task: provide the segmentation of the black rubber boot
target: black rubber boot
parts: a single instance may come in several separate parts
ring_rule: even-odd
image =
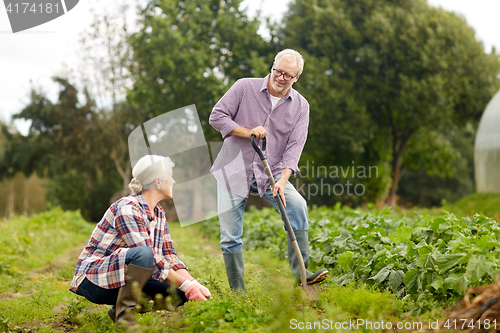
[[[307,270],[309,262],[309,252],[308,233],[308,229],[303,229],[299,230],[294,230],[295,235],[304,263],[306,269],[306,273],[307,283],[310,284],[318,283],[324,280],[328,275],[328,271],[323,268],[314,273],[310,272]],[[287,233],[288,255],[289,262],[292,271],[295,277],[300,281],[300,268],[299,263],[292,244]]]
[[[116,308],[114,304],[108,311],[108,315],[113,322],[116,322]]]
[[[233,290],[238,291],[245,292],[244,279],[244,268],[243,257],[242,252],[236,252],[238,253],[223,254],[224,260],[228,281],[230,286]]]

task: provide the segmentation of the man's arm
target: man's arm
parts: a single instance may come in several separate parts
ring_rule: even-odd
[[[282,161],[283,163],[283,169],[289,168],[295,173],[299,172],[298,163],[307,139],[308,128],[309,122],[309,108],[308,104],[306,104],[301,114],[288,139],[285,149]]]
[[[241,99],[242,94],[241,81],[237,80],[233,85],[215,105],[209,117],[209,124],[215,129],[220,132],[223,138],[224,139],[230,135],[239,125],[234,120],[239,108],[239,104]]]
[[[261,126],[256,127],[250,130],[244,127],[240,126],[238,126],[232,131],[228,134],[231,135],[251,139],[251,135],[255,135],[257,139],[261,139],[264,138],[267,133],[267,131]]]
[[[239,108],[242,92],[242,81],[238,80],[215,105],[209,117],[209,124],[214,128],[221,133],[224,139],[231,135],[250,139],[252,135],[256,135],[257,139],[262,139],[267,133],[265,129],[261,126],[250,129],[241,126],[234,121],[234,119]]]
[[[277,193],[279,191],[285,206],[286,207],[284,196],[284,189],[289,178],[293,173],[298,172],[298,162],[307,138],[309,119],[309,106],[307,102],[303,111],[288,140],[282,162],[283,162],[282,176],[276,184],[276,186],[273,192],[273,198]]]

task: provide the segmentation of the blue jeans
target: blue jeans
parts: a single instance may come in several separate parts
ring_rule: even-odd
[[[247,198],[228,192],[222,185],[218,184],[218,207],[220,227],[221,243],[221,249],[223,254],[234,253],[242,252],[243,215]],[[308,214],[306,201],[294,187],[290,182],[287,182],[285,189],[286,212],[288,216],[293,230],[308,229]],[[263,197],[279,211],[277,201],[273,198],[271,190],[269,186]],[[254,176],[250,186],[250,191],[257,193],[257,183]],[[275,181],[279,180],[281,173],[275,176]]]
[[[118,292],[120,288],[108,289],[102,288],[94,284],[85,278],[78,288],[80,292],[80,294],[93,303],[102,304],[115,305],[117,300]],[[175,289],[175,294],[172,295],[172,286],[166,282],[161,282],[150,277],[142,290],[146,294],[151,297],[154,298],[157,293],[165,296],[174,296],[174,303],[178,303],[178,306],[188,301],[183,292],[176,288]],[[153,267],[154,257],[152,250],[147,246],[142,246],[138,247],[135,247],[128,250],[125,261],[126,265],[133,264],[137,266],[149,269]]]

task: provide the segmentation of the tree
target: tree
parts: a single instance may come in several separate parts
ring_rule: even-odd
[[[306,88],[310,97],[322,109],[317,112],[320,118],[330,116],[339,122],[329,127],[323,121],[316,135],[315,142],[327,141],[331,135],[329,129],[337,131],[344,122],[351,131],[356,124],[355,140],[346,139],[346,143],[358,143],[353,146],[361,154],[373,154],[376,162],[389,158],[391,167],[391,184],[387,202],[394,207],[405,152],[419,143],[414,137],[429,139],[430,133],[465,124],[468,119],[477,119],[492,95],[499,88],[499,81],[496,77],[500,69],[498,53],[485,54],[482,43],[475,39],[474,32],[466,23],[464,19],[441,9],[430,7],[425,0],[392,0],[388,1],[364,0],[318,0],[314,1],[296,0],[291,4],[289,13],[285,17],[282,33],[283,44],[298,48],[316,59],[315,76],[302,81],[300,86]],[[438,161],[439,170],[444,171],[452,164],[453,159],[437,155],[438,159],[428,158],[426,167],[433,168]],[[427,150],[421,153],[432,156],[433,150]],[[336,143],[342,142],[338,135],[334,135]],[[436,141],[429,149],[436,149]],[[320,102],[326,96],[327,104]]]
[[[195,104],[206,142],[221,141],[221,136],[208,123],[209,114],[217,101],[237,79],[250,76],[263,76],[268,73],[272,62],[269,46],[257,33],[260,23],[257,19],[249,20],[244,12],[239,9],[241,0],[188,0],[180,2],[172,0],[157,0],[151,2],[141,11],[141,30],[131,36],[130,42],[134,52],[132,69],[134,84],[127,94],[128,101],[138,112],[139,119],[144,122],[170,111],[190,105]],[[209,154],[197,154],[197,163],[192,163],[186,168],[177,168],[176,175],[187,181],[195,179],[208,174],[210,169]],[[176,198],[182,195],[184,204],[188,203],[194,220],[202,220],[201,209],[205,200],[202,191],[191,182],[192,187],[183,193],[177,192]],[[186,156],[175,156],[177,163],[184,160]],[[208,146],[203,146],[204,152],[208,153]]]
[[[93,20],[90,28],[83,33],[80,42],[82,58],[82,64],[81,68],[85,68],[79,74],[82,82],[95,102],[94,115],[92,120],[100,132],[101,139],[107,143],[101,147],[113,162],[122,180],[122,187],[111,199],[126,196],[129,192],[128,186],[131,176],[131,166],[128,152],[127,137],[133,129],[141,124],[141,120],[136,111],[126,100],[126,92],[131,82],[131,74],[129,70],[132,57],[132,49],[128,41],[130,34],[127,19],[129,7],[125,5],[117,8],[109,7],[102,13],[94,13]]]
[[[8,149],[5,154],[5,159],[8,163],[6,169],[1,172],[7,174],[17,171],[23,171],[28,177],[36,170],[41,177],[46,176],[52,180],[47,189],[48,199],[54,204],[58,204],[65,209],[81,209],[82,213],[87,219],[95,221],[101,218],[103,213],[108,206],[110,197],[117,187],[117,179],[113,176],[114,166],[108,157],[106,150],[101,148],[114,144],[104,139],[94,120],[94,104],[88,93],[84,92],[86,103],[80,104],[78,98],[78,90],[66,79],[55,76],[54,81],[61,86],[58,100],[55,104],[47,98],[43,92],[33,88],[31,94],[31,102],[19,113],[13,117],[32,121],[28,136],[16,135],[10,137]]]
[[[256,33],[260,23],[256,19],[251,21],[239,8],[241,0],[189,0],[180,2],[172,0],[152,1],[142,10],[140,23],[143,25],[139,32],[132,35],[130,41],[134,51],[134,63],[131,70],[134,75],[133,89],[129,90],[127,96],[132,106],[138,109],[143,122],[168,111],[192,104],[196,105],[208,141],[220,141],[220,135],[209,126],[208,117],[212,107],[233,82],[240,78],[248,76],[263,76],[268,72],[272,62],[269,51],[270,46]]]
[[[407,204],[429,207],[440,206],[445,202],[456,202],[461,198],[474,192],[474,140],[478,124],[477,121],[470,121],[464,126],[450,126],[445,131],[429,133],[428,138],[422,138],[417,135],[410,139],[418,142],[410,144],[403,161],[402,176],[398,192],[399,201],[402,205]],[[438,160],[453,160],[452,164],[448,168],[441,170],[443,161],[435,163],[433,167],[427,167],[433,164],[425,159]],[[429,151],[434,152],[429,155]]]

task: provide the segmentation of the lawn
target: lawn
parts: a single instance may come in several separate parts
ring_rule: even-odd
[[[177,252],[195,277],[212,291],[213,298],[205,302],[191,302],[181,308],[171,311],[154,309],[151,301],[145,300],[143,306],[148,312],[137,314],[138,321],[146,332],[280,332],[300,330],[310,332],[340,331],[370,332],[399,327],[421,328],[444,318],[449,314],[447,307],[462,297],[463,291],[455,288],[448,277],[466,276],[472,256],[449,262],[444,245],[429,242],[424,246],[421,237],[429,237],[424,228],[445,234],[457,229],[453,225],[457,220],[462,232],[471,226],[479,226],[478,233],[485,228],[495,226],[485,217],[469,222],[447,215],[437,218],[416,217],[412,218],[394,214],[387,209],[354,210],[342,207],[312,209],[310,214],[311,224],[311,265],[327,266],[332,274],[317,289],[319,301],[311,301],[301,289],[296,287],[290,273],[283,249],[285,235],[277,213],[271,210],[251,211],[245,215],[245,270],[246,294],[236,294],[229,289],[217,238],[218,223],[215,219],[184,227],[175,222],[169,224]],[[22,217],[0,221],[0,330],[6,332],[122,332],[107,316],[108,306],[95,305],[68,291],[77,258],[93,228],[93,224],[84,221],[77,212],[64,212],[59,209],[53,209],[30,218]],[[443,278],[442,284],[434,284],[434,288],[426,288],[427,270],[431,262],[439,267],[432,273]],[[478,277],[477,285],[491,282],[490,273],[496,270],[496,262]],[[483,240],[486,251],[496,258],[496,237]],[[402,254],[401,246],[415,249],[412,255],[391,253],[397,247]],[[421,296],[413,294],[415,288],[421,288]],[[418,235],[419,239],[412,239],[412,234]],[[440,262],[435,264],[436,254]]]

